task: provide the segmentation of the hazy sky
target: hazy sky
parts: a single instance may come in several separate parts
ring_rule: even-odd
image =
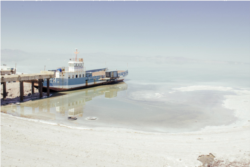
[[[246,62],[250,62],[250,2],[1,2],[1,45],[2,49],[10,49],[19,50],[27,52],[48,53],[73,53],[74,49],[78,48],[81,53],[102,53],[115,55],[162,56],[176,56],[199,59],[222,60]]]

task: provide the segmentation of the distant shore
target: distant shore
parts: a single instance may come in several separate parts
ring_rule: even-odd
[[[199,156],[208,155],[210,152],[215,158],[215,164],[223,167],[222,163],[231,164],[235,166],[241,167],[249,165],[250,159],[250,149],[249,145],[250,133],[250,123],[245,126],[225,129],[221,128],[208,131],[174,134],[165,134],[140,132],[129,130],[102,128],[91,129],[89,128],[74,128],[54,123],[47,123],[43,121],[36,120],[17,117],[1,113],[2,157],[1,165],[4,166],[88,166],[132,166],[143,167],[147,166],[151,167],[154,166],[181,167],[185,166],[190,167],[199,166],[203,164],[197,160]]]

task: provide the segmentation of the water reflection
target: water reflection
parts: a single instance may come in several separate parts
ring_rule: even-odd
[[[59,93],[54,93],[54,97],[22,103],[19,105],[15,104],[1,107],[2,111],[3,112],[18,116],[29,118],[40,119],[46,120],[65,119],[68,117],[81,117],[83,116],[85,104],[90,101],[99,96],[103,96],[106,98],[112,98],[117,97],[118,91],[123,91],[127,89],[127,84],[123,83],[118,84],[101,86],[85,89],[78,90]]]
[[[56,93],[52,97],[23,103],[19,105],[14,105],[2,106],[2,112],[23,117],[45,120],[57,123],[71,126],[94,127],[112,127],[125,128],[148,131],[167,132],[173,132],[195,131],[208,126],[215,126],[228,125],[234,122],[237,118],[233,115],[233,111],[222,107],[224,95],[230,95],[230,92],[210,91],[178,92],[171,92],[169,86],[163,87],[155,86],[129,85],[129,90],[126,83],[120,83],[118,84],[101,86],[78,90]],[[69,120],[68,117],[77,117],[77,120]]]

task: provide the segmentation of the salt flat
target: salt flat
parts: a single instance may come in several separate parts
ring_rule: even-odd
[[[196,159],[201,155],[212,153],[217,160],[223,160],[232,162],[235,161],[239,162],[237,166],[247,166],[242,164],[250,161],[250,122],[244,126],[232,128],[221,128],[197,132],[171,134],[167,134],[144,132],[122,129],[95,128],[95,129],[67,127],[59,124],[48,124],[44,121],[35,120],[17,117],[1,113],[1,165],[4,166],[89,166],[152,166],[166,166],[179,167],[188,166],[193,167],[203,164]]]

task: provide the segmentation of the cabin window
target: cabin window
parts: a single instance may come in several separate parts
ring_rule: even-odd
[[[81,78],[81,74],[80,73],[79,78]]]
[[[83,76],[84,78],[84,73]]]
[[[72,75],[72,78],[74,78],[74,75]]]
[[[76,78],[78,78],[78,75],[76,75]]]
[[[70,76],[67,78],[70,79]]]

